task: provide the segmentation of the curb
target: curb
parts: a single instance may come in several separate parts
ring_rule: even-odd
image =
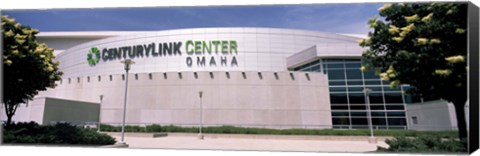
[[[277,135],[255,134],[221,134],[207,133],[203,133],[205,138],[233,138],[256,139],[275,139],[298,140],[308,140],[343,141],[369,141],[370,136],[341,136],[327,135],[323,136],[315,135]],[[128,132],[130,133],[125,133],[125,136],[130,137],[143,137],[150,138],[169,137],[167,136],[176,137],[198,137],[198,133],[132,133]],[[395,137],[389,136],[375,136],[376,141],[384,141],[387,139],[392,139]],[[119,136],[122,134],[118,132],[103,132],[106,134],[113,136]]]
[[[99,147],[106,148],[127,148],[130,146],[127,144],[115,144],[113,145],[109,145],[101,146]]]
[[[150,138],[167,137],[168,135],[168,133],[134,133],[129,132],[125,133],[125,136],[128,137],[145,137]],[[119,132],[102,132],[100,133],[106,134],[112,136],[121,136],[121,133]]]

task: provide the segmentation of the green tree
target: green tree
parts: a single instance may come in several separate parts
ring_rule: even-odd
[[[33,98],[39,91],[46,90],[47,87],[55,87],[55,81],[60,80],[62,73],[58,69],[59,62],[54,61],[53,49],[48,47],[45,43],[38,43],[35,35],[39,33],[38,29],[33,29],[28,26],[24,26],[12,19],[2,15],[1,22],[3,41],[2,49],[3,53],[2,58],[3,62],[4,86],[4,96],[3,101],[7,118],[7,125],[11,125],[11,119],[20,104],[25,103]]]
[[[459,137],[463,139],[467,137],[466,125],[464,114],[464,106],[467,100],[467,71],[468,69],[466,61],[467,49],[467,36],[466,32],[467,22],[467,7],[466,3],[407,3],[405,4],[387,4],[379,9],[380,18],[371,18],[368,23],[370,28],[373,28],[373,32],[368,33],[369,38],[360,40],[359,44],[367,49],[363,54],[363,64],[362,71],[373,67],[383,80],[389,80],[391,86],[397,86],[400,84],[409,84],[414,87],[409,93],[426,97],[441,98],[453,103],[456,111],[459,134]]]

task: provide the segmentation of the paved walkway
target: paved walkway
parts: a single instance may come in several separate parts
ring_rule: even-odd
[[[348,141],[344,139],[340,139],[339,141],[330,139],[326,140],[316,140],[310,139],[306,140],[281,138],[277,139],[267,138],[236,137],[206,136],[204,140],[200,140],[194,135],[170,135],[166,137],[160,137],[156,138],[134,135],[126,135],[125,140],[130,148],[150,148],[173,149],[198,149],[221,150],[240,150],[263,151],[297,151],[320,152],[368,152],[377,150],[377,146],[387,147],[388,145],[380,139],[377,144],[370,144],[367,140],[359,141],[354,139],[354,141]],[[119,141],[121,137],[117,134],[110,134]]]

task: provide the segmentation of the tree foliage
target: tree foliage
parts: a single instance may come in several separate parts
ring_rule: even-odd
[[[388,148],[378,147],[377,152],[389,152],[420,153],[458,153],[458,154],[467,152],[466,144],[466,140],[460,140],[453,138],[442,138],[437,136],[429,135],[422,135],[418,137],[413,137],[397,136],[393,139],[388,139],[384,142],[390,146]]]
[[[39,93],[38,91],[46,90],[47,87],[55,87],[55,81],[60,80],[62,73],[58,69],[59,62],[54,61],[53,49],[48,47],[45,43],[39,43],[36,39],[35,35],[39,33],[38,29],[33,29],[28,26],[25,26],[6,16],[1,16],[1,22],[3,41],[2,49],[3,53],[2,57],[4,73],[4,97],[3,101],[8,119],[7,123],[10,124],[11,118],[14,114],[19,104],[25,103]]]
[[[364,65],[363,70],[370,68],[374,68],[379,74],[382,79],[390,81],[390,85],[395,86],[402,84],[409,84],[414,87],[410,93],[428,97],[432,97],[441,98],[451,102],[456,106],[457,118],[463,119],[463,107],[467,99],[467,71],[468,69],[466,60],[467,52],[467,7],[466,3],[407,3],[405,4],[387,4],[379,9],[380,18],[373,18],[368,21],[369,27],[374,29],[368,34],[369,38],[361,40],[358,43],[363,47],[369,47],[363,54],[363,61]],[[460,121],[459,125],[460,137],[466,137],[465,125],[465,120]]]

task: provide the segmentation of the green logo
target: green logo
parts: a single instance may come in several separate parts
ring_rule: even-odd
[[[94,47],[92,47],[89,51],[87,55],[87,60],[89,65],[91,66],[95,66],[100,60],[100,50],[98,48]]]

